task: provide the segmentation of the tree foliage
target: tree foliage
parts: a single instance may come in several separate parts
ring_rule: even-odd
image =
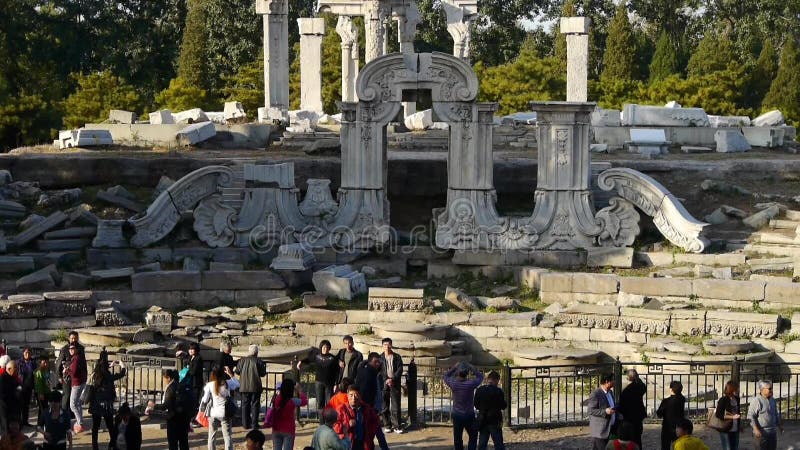
[[[132,85],[128,84],[121,78],[116,76],[109,71],[105,71],[86,75],[80,74],[73,75],[79,87],[75,92],[68,96],[64,103],[64,125],[69,128],[77,128],[89,123],[107,121],[110,109],[119,109],[137,111],[141,110],[142,102],[140,96]]]
[[[188,10],[185,29],[183,34],[180,55],[178,61],[178,76],[189,85],[204,89],[208,86],[209,77],[206,70],[207,64],[208,31],[206,27],[206,6],[204,0],[188,0]]]
[[[255,62],[242,66],[236,75],[226,78],[226,86],[223,90],[224,98],[228,101],[237,101],[241,103],[250,118],[257,118],[257,112],[258,108],[264,106],[264,68],[263,59],[258,58]]]
[[[208,95],[207,92],[196,85],[191,84],[186,80],[179,76],[170,81],[168,88],[162,91],[155,96],[155,106],[159,109],[168,109],[176,112],[194,108],[206,108],[206,104]]]
[[[649,78],[651,82],[658,81],[679,73],[680,70],[679,65],[680,65],[678,51],[672,40],[666,32],[662,32],[656,44],[655,52],[649,67]]]
[[[708,31],[692,54],[687,67],[687,76],[697,76],[721,70],[725,70],[731,62],[736,62],[737,58],[730,40],[729,36],[712,29]]]
[[[214,93],[219,92],[226,84],[226,78],[233,76],[246,65],[262,56],[262,38],[263,23],[260,16],[255,15],[254,0],[202,0],[205,4],[205,27],[207,31],[206,44],[206,69],[208,76],[207,90]]]
[[[604,82],[614,80],[630,80],[634,78],[635,60],[636,56],[635,52],[636,44],[632,26],[629,20],[627,8],[625,2],[621,2],[617,9],[613,20],[610,25],[608,35],[606,42],[606,49],[603,58],[603,67],[601,78]]]
[[[541,58],[532,51],[523,51],[515,61],[494,67],[487,67],[480,61],[475,66],[475,71],[480,81],[480,92],[479,101],[499,102],[498,115],[504,115],[520,111],[529,111],[528,105],[529,101],[563,100],[566,92],[566,81],[564,72],[560,71],[553,57]]]
[[[763,106],[764,110],[773,108],[780,109],[787,120],[793,123],[800,123],[800,51],[797,44],[794,39],[788,39],[783,48],[776,76],[763,102]]]

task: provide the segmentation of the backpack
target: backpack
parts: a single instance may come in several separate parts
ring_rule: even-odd
[[[176,398],[175,402],[176,406],[176,412],[182,414],[193,414],[195,409],[196,400],[194,391],[189,382],[182,381],[177,383],[175,394]]]

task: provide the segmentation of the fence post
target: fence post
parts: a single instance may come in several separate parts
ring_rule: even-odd
[[[505,423],[506,427],[511,427],[512,422],[511,417],[512,408],[511,401],[512,396],[511,392],[512,388],[512,379],[511,368],[507,360],[503,366],[502,377],[502,385],[506,403],[505,419]]]
[[[614,382],[616,387],[614,390],[615,403],[619,401],[620,391],[621,393],[622,379],[622,364],[618,355],[613,365],[613,370]]]
[[[739,357],[735,357],[731,364],[731,380],[738,385],[740,381],[741,361],[737,358]]]
[[[418,425],[417,408],[417,366],[413,357],[412,358],[407,369],[407,375],[408,405],[409,423],[412,427]]]

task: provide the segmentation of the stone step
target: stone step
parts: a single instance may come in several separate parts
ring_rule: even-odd
[[[759,243],[752,244],[748,244],[743,250],[748,254],[770,254],[780,256],[800,256],[800,245],[793,246]]]
[[[792,210],[787,210],[786,209],[785,214],[786,219],[794,221],[800,221],[800,211]]]
[[[770,228],[777,229],[786,229],[795,230],[800,226],[800,222],[791,220],[784,220],[774,219],[769,222]]]

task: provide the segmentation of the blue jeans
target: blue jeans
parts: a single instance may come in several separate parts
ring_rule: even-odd
[[[720,438],[722,450],[739,450],[739,432],[720,432]]]
[[[273,435],[273,450],[293,450],[295,436],[288,433],[274,432]]]
[[[495,450],[505,450],[503,439],[502,428],[498,423],[494,425],[486,425],[481,428],[479,433],[478,450],[486,450],[488,445],[489,438],[491,435]]]
[[[468,450],[476,450],[478,433],[477,426],[477,422],[474,413],[463,414],[455,413],[452,414],[453,426],[453,432],[454,446],[455,450],[464,450],[463,439],[463,432],[466,431],[468,435]]]

